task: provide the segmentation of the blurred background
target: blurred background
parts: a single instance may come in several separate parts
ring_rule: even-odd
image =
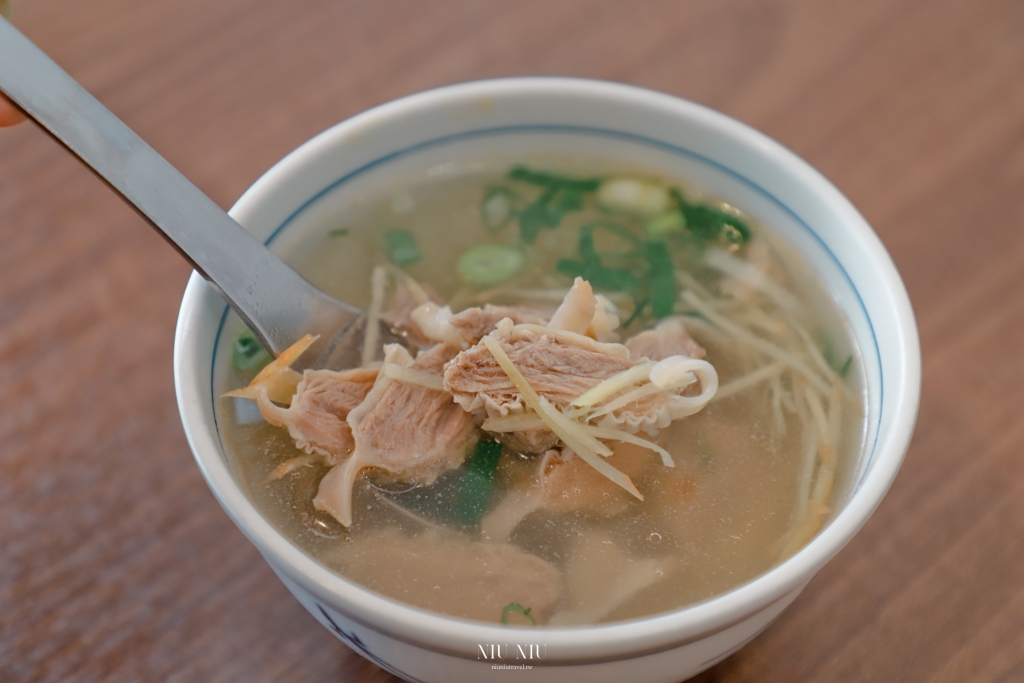
[[[327,127],[373,105],[434,86],[496,76],[551,74],[617,80],[672,93],[726,112],[779,140],[828,176],[874,225],[905,278],[917,313],[924,354],[924,394],[915,440],[889,496],[861,534],[815,579],[782,618],[743,650],[696,679],[700,681],[1024,681],[1024,354],[1024,4],[1016,0],[858,0],[528,1],[128,0],[12,0],[13,23],[224,208],[285,153]],[[220,509],[194,465],[178,420],[170,365],[175,316],[190,269],[140,218],[57,144],[31,124],[0,130],[0,681],[397,681],[347,650],[298,605]]]

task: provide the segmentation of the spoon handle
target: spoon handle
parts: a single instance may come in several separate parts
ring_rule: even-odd
[[[157,229],[227,301],[276,355],[305,333],[319,334],[326,343],[360,316],[361,312],[320,292],[277,257],[187,179],[6,20],[0,17],[0,90],[107,183]]]

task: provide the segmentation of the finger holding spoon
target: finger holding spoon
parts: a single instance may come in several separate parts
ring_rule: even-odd
[[[3,95],[0,93],[0,127],[12,126],[22,122],[26,119],[25,115]],[[7,0],[0,0],[0,14],[9,20],[11,15],[9,4]]]
[[[3,95],[0,93],[0,127],[12,126],[22,122],[26,119],[25,115]]]

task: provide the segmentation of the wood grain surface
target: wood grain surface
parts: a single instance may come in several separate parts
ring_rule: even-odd
[[[292,148],[337,121],[389,99],[438,85],[493,76],[555,74],[612,79],[663,90],[712,106],[767,132],[820,169],[859,207],[887,245],[908,286],[920,327],[924,357],[924,396],[913,444],[888,496],[860,534],[818,576],[780,619],[746,648],[696,679],[700,681],[1024,681],[1024,200],[1024,4],[1017,0],[781,0],[607,1],[201,0],[13,0],[14,23],[222,206],[228,207],[260,174]],[[31,124],[0,131],[0,681],[397,681],[346,648],[302,610],[219,507],[194,465],[179,422],[172,383],[171,353],[176,311],[190,270],[172,249],[75,160]]]

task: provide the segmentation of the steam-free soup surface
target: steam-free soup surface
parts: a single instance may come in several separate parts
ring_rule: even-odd
[[[613,456],[601,457],[636,488],[633,493],[592,468],[561,441],[533,450],[507,433],[489,433],[483,414],[468,419],[468,436],[443,472],[431,474],[429,485],[372,466],[360,472],[352,489],[350,520],[314,503],[326,473],[345,458],[302,450],[286,429],[267,423],[247,398],[221,399],[219,420],[234,471],[256,505],[288,538],[325,565],[383,595],[441,613],[507,624],[579,625],[635,618],[701,601],[751,580],[795,552],[818,531],[841,501],[862,435],[859,363],[844,322],[813,273],[771,229],[685,183],[607,164],[542,160],[529,166],[476,166],[437,177],[412,178],[361,198],[286,257],[316,285],[346,301],[388,313],[409,283],[454,312],[490,304],[514,307],[546,322],[579,276],[616,309],[619,325],[613,332],[624,344],[646,330],[685,329],[717,374],[718,389],[700,411],[636,436],[666,449],[675,467],[647,446],[606,439]],[[226,385],[244,387],[269,358],[261,355],[237,320],[229,320],[225,337],[238,339]],[[406,337],[413,350],[434,348],[431,340],[415,334]],[[365,359],[370,368],[379,366],[380,354]],[[677,395],[698,394],[698,383]]]

